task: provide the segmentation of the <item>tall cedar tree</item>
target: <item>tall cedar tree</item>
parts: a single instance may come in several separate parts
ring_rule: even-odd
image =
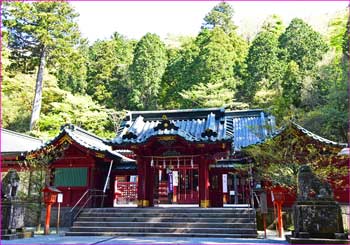
[[[279,39],[281,49],[285,49],[285,53],[287,62],[293,61],[297,63],[301,71],[311,71],[315,67],[316,63],[322,59],[322,57],[328,49],[327,45],[320,34],[314,30],[313,30],[311,26],[306,23],[302,19],[294,18]]]
[[[158,99],[160,91],[161,80],[167,64],[167,58],[164,44],[156,34],[148,33],[140,39],[135,48],[133,62],[130,67],[130,74],[132,91],[131,94],[131,101],[133,104],[135,109],[141,109],[145,110],[150,109],[157,109],[158,105]]]
[[[220,27],[227,34],[231,33],[232,32],[237,28],[233,23],[232,19],[233,17],[234,11],[232,7],[229,3],[225,2],[221,2],[212,9],[204,18],[204,22],[201,27],[201,29],[213,29],[216,27]]]
[[[17,66],[21,66],[22,60],[27,70],[34,70],[35,67],[38,67],[36,82],[35,94],[34,98],[30,124],[30,130],[34,129],[39,118],[41,107],[44,68],[45,70],[47,60],[58,55],[62,55],[69,49],[73,47],[79,41],[80,35],[76,21],[78,15],[68,3],[64,2],[34,2],[30,3],[22,2],[5,2],[3,6],[3,25],[8,34],[9,41],[8,45],[11,51],[11,59],[15,62]]]

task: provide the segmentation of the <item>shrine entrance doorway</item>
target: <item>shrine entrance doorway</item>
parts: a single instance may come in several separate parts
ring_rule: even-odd
[[[157,204],[198,204],[199,196],[199,187],[198,183],[199,177],[199,173],[198,166],[193,164],[193,162],[188,165],[183,164],[180,167],[180,164],[176,165],[168,164],[168,166],[164,160],[164,164],[156,165],[155,168],[154,203]]]

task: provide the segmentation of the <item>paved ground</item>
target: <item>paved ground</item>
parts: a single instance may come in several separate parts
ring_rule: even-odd
[[[131,237],[93,236],[69,236],[64,236],[64,230],[59,235],[55,234],[47,235],[48,236],[40,235],[35,235],[35,238],[20,239],[8,241],[1,240],[0,244],[288,244],[284,239],[276,237],[275,231],[268,231],[268,235],[267,239],[263,239],[263,233],[259,232],[259,239],[245,239],[223,238],[196,238],[186,237],[182,238],[162,237]]]

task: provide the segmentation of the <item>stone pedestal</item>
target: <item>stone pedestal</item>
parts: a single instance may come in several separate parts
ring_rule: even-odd
[[[2,225],[2,229],[19,229],[24,227],[24,219],[25,207],[21,203],[13,201],[4,201],[2,204],[1,210],[2,214],[2,221],[1,219]]]
[[[26,206],[25,203],[20,202],[12,200],[3,200],[1,207],[2,216],[1,223],[2,223],[1,230],[1,240],[8,240],[29,237],[33,237],[34,233],[31,231],[26,231],[24,225],[24,219]]]
[[[296,229],[292,232],[292,236],[287,236],[287,240],[291,243],[315,243],[319,244],[323,243],[342,244],[347,244],[349,241],[346,233],[344,233],[343,225],[340,206],[334,201],[327,201],[315,200],[313,201],[299,201],[294,205],[293,210],[294,228]]]
[[[344,233],[343,225],[340,206],[334,201],[302,201],[295,204],[293,208],[294,224],[295,229],[292,236],[299,237],[329,238],[335,238],[336,234],[340,233]]]

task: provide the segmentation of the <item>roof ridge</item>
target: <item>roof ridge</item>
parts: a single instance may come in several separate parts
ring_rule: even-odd
[[[107,140],[94,134],[89,132],[82,128],[76,125],[72,124],[68,123],[70,124],[66,124],[61,127],[61,130],[64,130],[69,129],[73,131],[75,130],[79,131],[83,133],[99,140],[103,142]]]
[[[340,145],[343,146],[347,146],[347,143],[338,142],[330,140],[319,135],[314,133],[307,129],[303,127],[294,121],[290,120],[291,124],[295,126],[300,130],[310,136],[316,140],[320,140],[319,141],[323,140],[332,144]]]
[[[43,142],[43,140],[39,138],[35,137],[22,133],[21,133],[14,131],[3,128],[1,128],[1,131],[3,131],[11,134],[20,136],[35,140],[37,140]]]

